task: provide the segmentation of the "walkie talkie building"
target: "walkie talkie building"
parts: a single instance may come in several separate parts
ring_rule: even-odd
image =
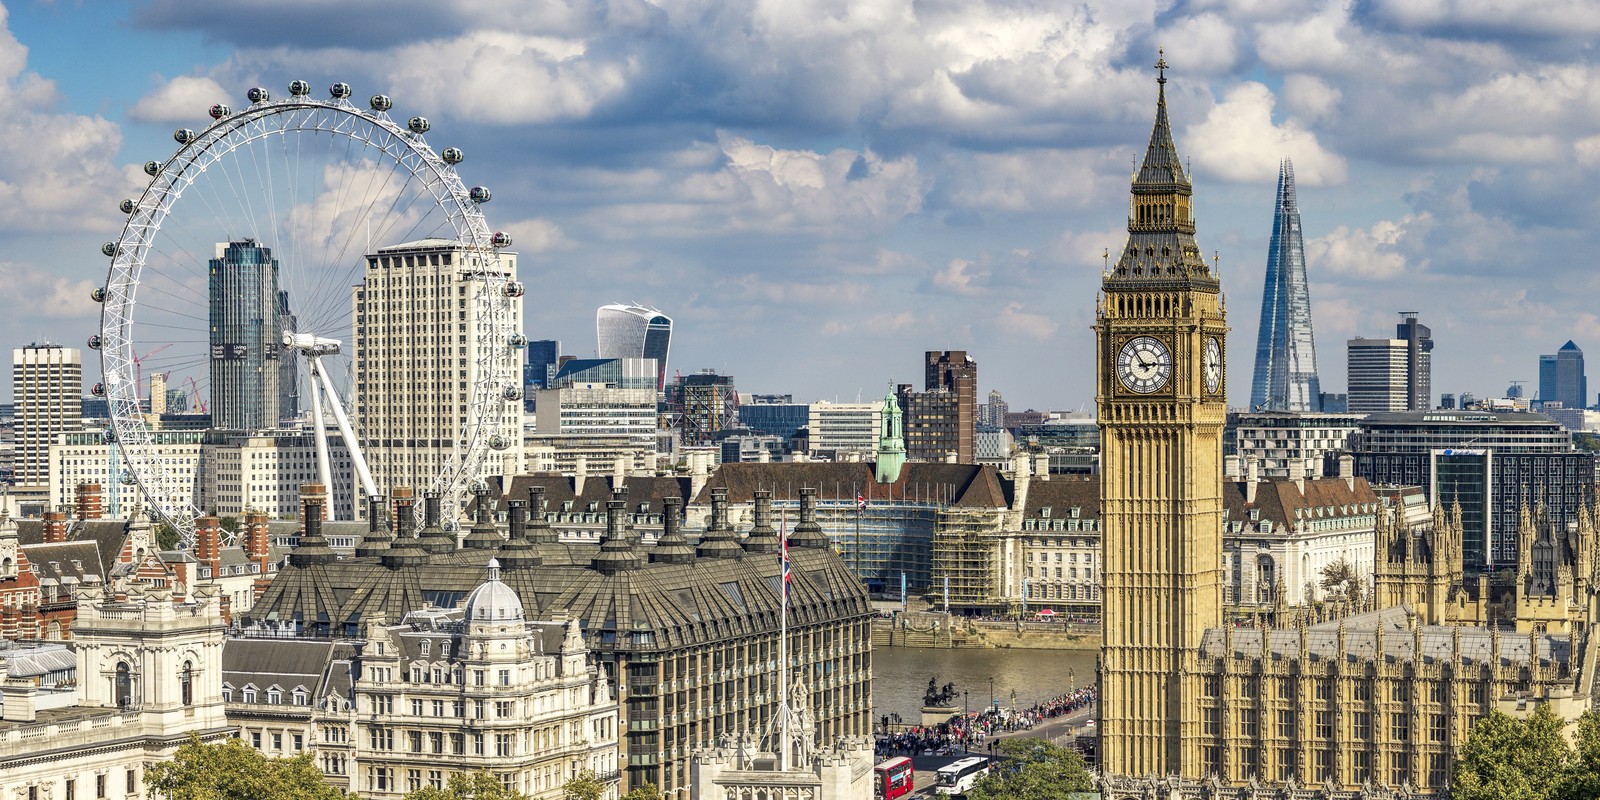
[[[1252,410],[1289,411],[1321,411],[1321,392],[1317,372],[1301,222],[1297,204],[1293,166],[1289,159],[1281,161],[1274,222],[1267,267],[1250,404]]]

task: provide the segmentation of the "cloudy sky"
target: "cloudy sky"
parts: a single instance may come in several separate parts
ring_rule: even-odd
[[[514,235],[527,292],[526,334],[559,340],[576,356],[592,353],[594,307],[619,300],[658,305],[677,320],[671,369],[729,371],[744,391],[792,393],[803,400],[881,396],[889,381],[919,382],[924,349],[968,349],[980,363],[980,391],[999,388],[1015,408],[1075,408],[1093,403],[1091,322],[1103,251],[1123,246],[1129,173],[1147,138],[1154,109],[1156,48],[1165,47],[1176,143],[1193,164],[1200,247],[1218,253],[1229,306],[1231,401],[1247,400],[1278,160],[1291,156],[1298,172],[1323,387],[1343,391],[1344,339],[1391,334],[1397,310],[1416,310],[1436,334],[1434,390],[1500,395],[1510,380],[1536,380],[1536,358],[1570,339],[1600,354],[1596,177],[1600,177],[1600,73],[1593,65],[1600,18],[1586,0],[1240,0],[983,3],[976,0],[568,0],[347,0],[273,0],[6,1],[0,36],[0,175],[0,336],[12,346],[41,338],[80,344],[99,324],[89,291],[105,279],[99,244],[120,232],[116,202],[142,187],[141,163],[173,152],[172,129],[204,126],[212,102],[244,106],[247,87],[348,81],[359,98],[378,91],[395,97],[395,116],[430,116],[429,143],[466,149],[465,180],[492,187],[491,226]]]

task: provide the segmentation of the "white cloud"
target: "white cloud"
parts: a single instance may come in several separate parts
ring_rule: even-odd
[[[1006,305],[996,317],[996,324],[1003,331],[1009,334],[1018,335],[1042,341],[1050,339],[1060,327],[1059,323],[1047,315],[1024,310],[1023,303],[1013,302]]]
[[[1269,88],[1257,82],[1245,82],[1229,90],[1221,103],[1212,108],[1205,120],[1189,129],[1186,139],[1199,167],[1232,182],[1249,183],[1269,183],[1275,180],[1280,159],[1287,156],[1295,162],[1297,184],[1308,186],[1339,184],[1346,179],[1345,159],[1324,149],[1313,133],[1292,118],[1277,126],[1271,120],[1276,99]]]
[[[1410,267],[1404,248],[1413,226],[1425,226],[1431,222],[1431,215],[1406,215],[1396,221],[1382,220],[1365,229],[1340,225],[1325,236],[1313,238],[1306,242],[1308,270],[1363,279],[1400,279]],[[1426,265],[1419,264],[1415,268],[1420,269]]]
[[[1284,76],[1282,93],[1285,104],[1295,115],[1309,122],[1319,122],[1329,119],[1342,98],[1342,91],[1315,76],[1297,73]]]
[[[566,238],[560,226],[554,221],[543,218],[529,218],[500,225],[490,222],[491,226],[510,234],[513,239],[511,250],[523,256],[550,251],[573,249],[576,245]]]
[[[207,115],[212,105],[220,103],[230,103],[233,94],[226,91],[213,78],[201,76],[180,76],[164,83],[161,87],[139,99],[128,111],[129,119],[142,122],[182,124],[197,128],[209,121]]]
[[[99,283],[87,280],[77,280],[27,264],[0,262],[0,285],[6,286],[6,291],[0,294],[0,315],[14,319],[43,318],[85,321],[99,316],[100,306],[91,299],[90,294]]]
[[[932,284],[938,290],[964,296],[973,296],[981,293],[990,274],[987,269],[978,266],[972,261],[958,258],[950,260],[946,267],[933,275]]]

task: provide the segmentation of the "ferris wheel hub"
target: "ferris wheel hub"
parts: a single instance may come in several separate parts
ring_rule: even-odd
[[[284,346],[290,349],[303,352],[309,356],[316,356],[332,355],[340,353],[341,341],[318,336],[314,334],[285,331],[282,341]]]

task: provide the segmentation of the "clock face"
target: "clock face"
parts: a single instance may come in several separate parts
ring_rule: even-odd
[[[1128,341],[1120,350],[1117,362],[1118,377],[1129,390],[1143,394],[1155,392],[1166,385],[1171,373],[1172,361],[1169,348],[1159,340],[1148,336],[1139,336]]]
[[[1214,337],[1208,337],[1205,343],[1203,359],[1203,370],[1206,392],[1215,393],[1220,389],[1223,369],[1219,341]]]

